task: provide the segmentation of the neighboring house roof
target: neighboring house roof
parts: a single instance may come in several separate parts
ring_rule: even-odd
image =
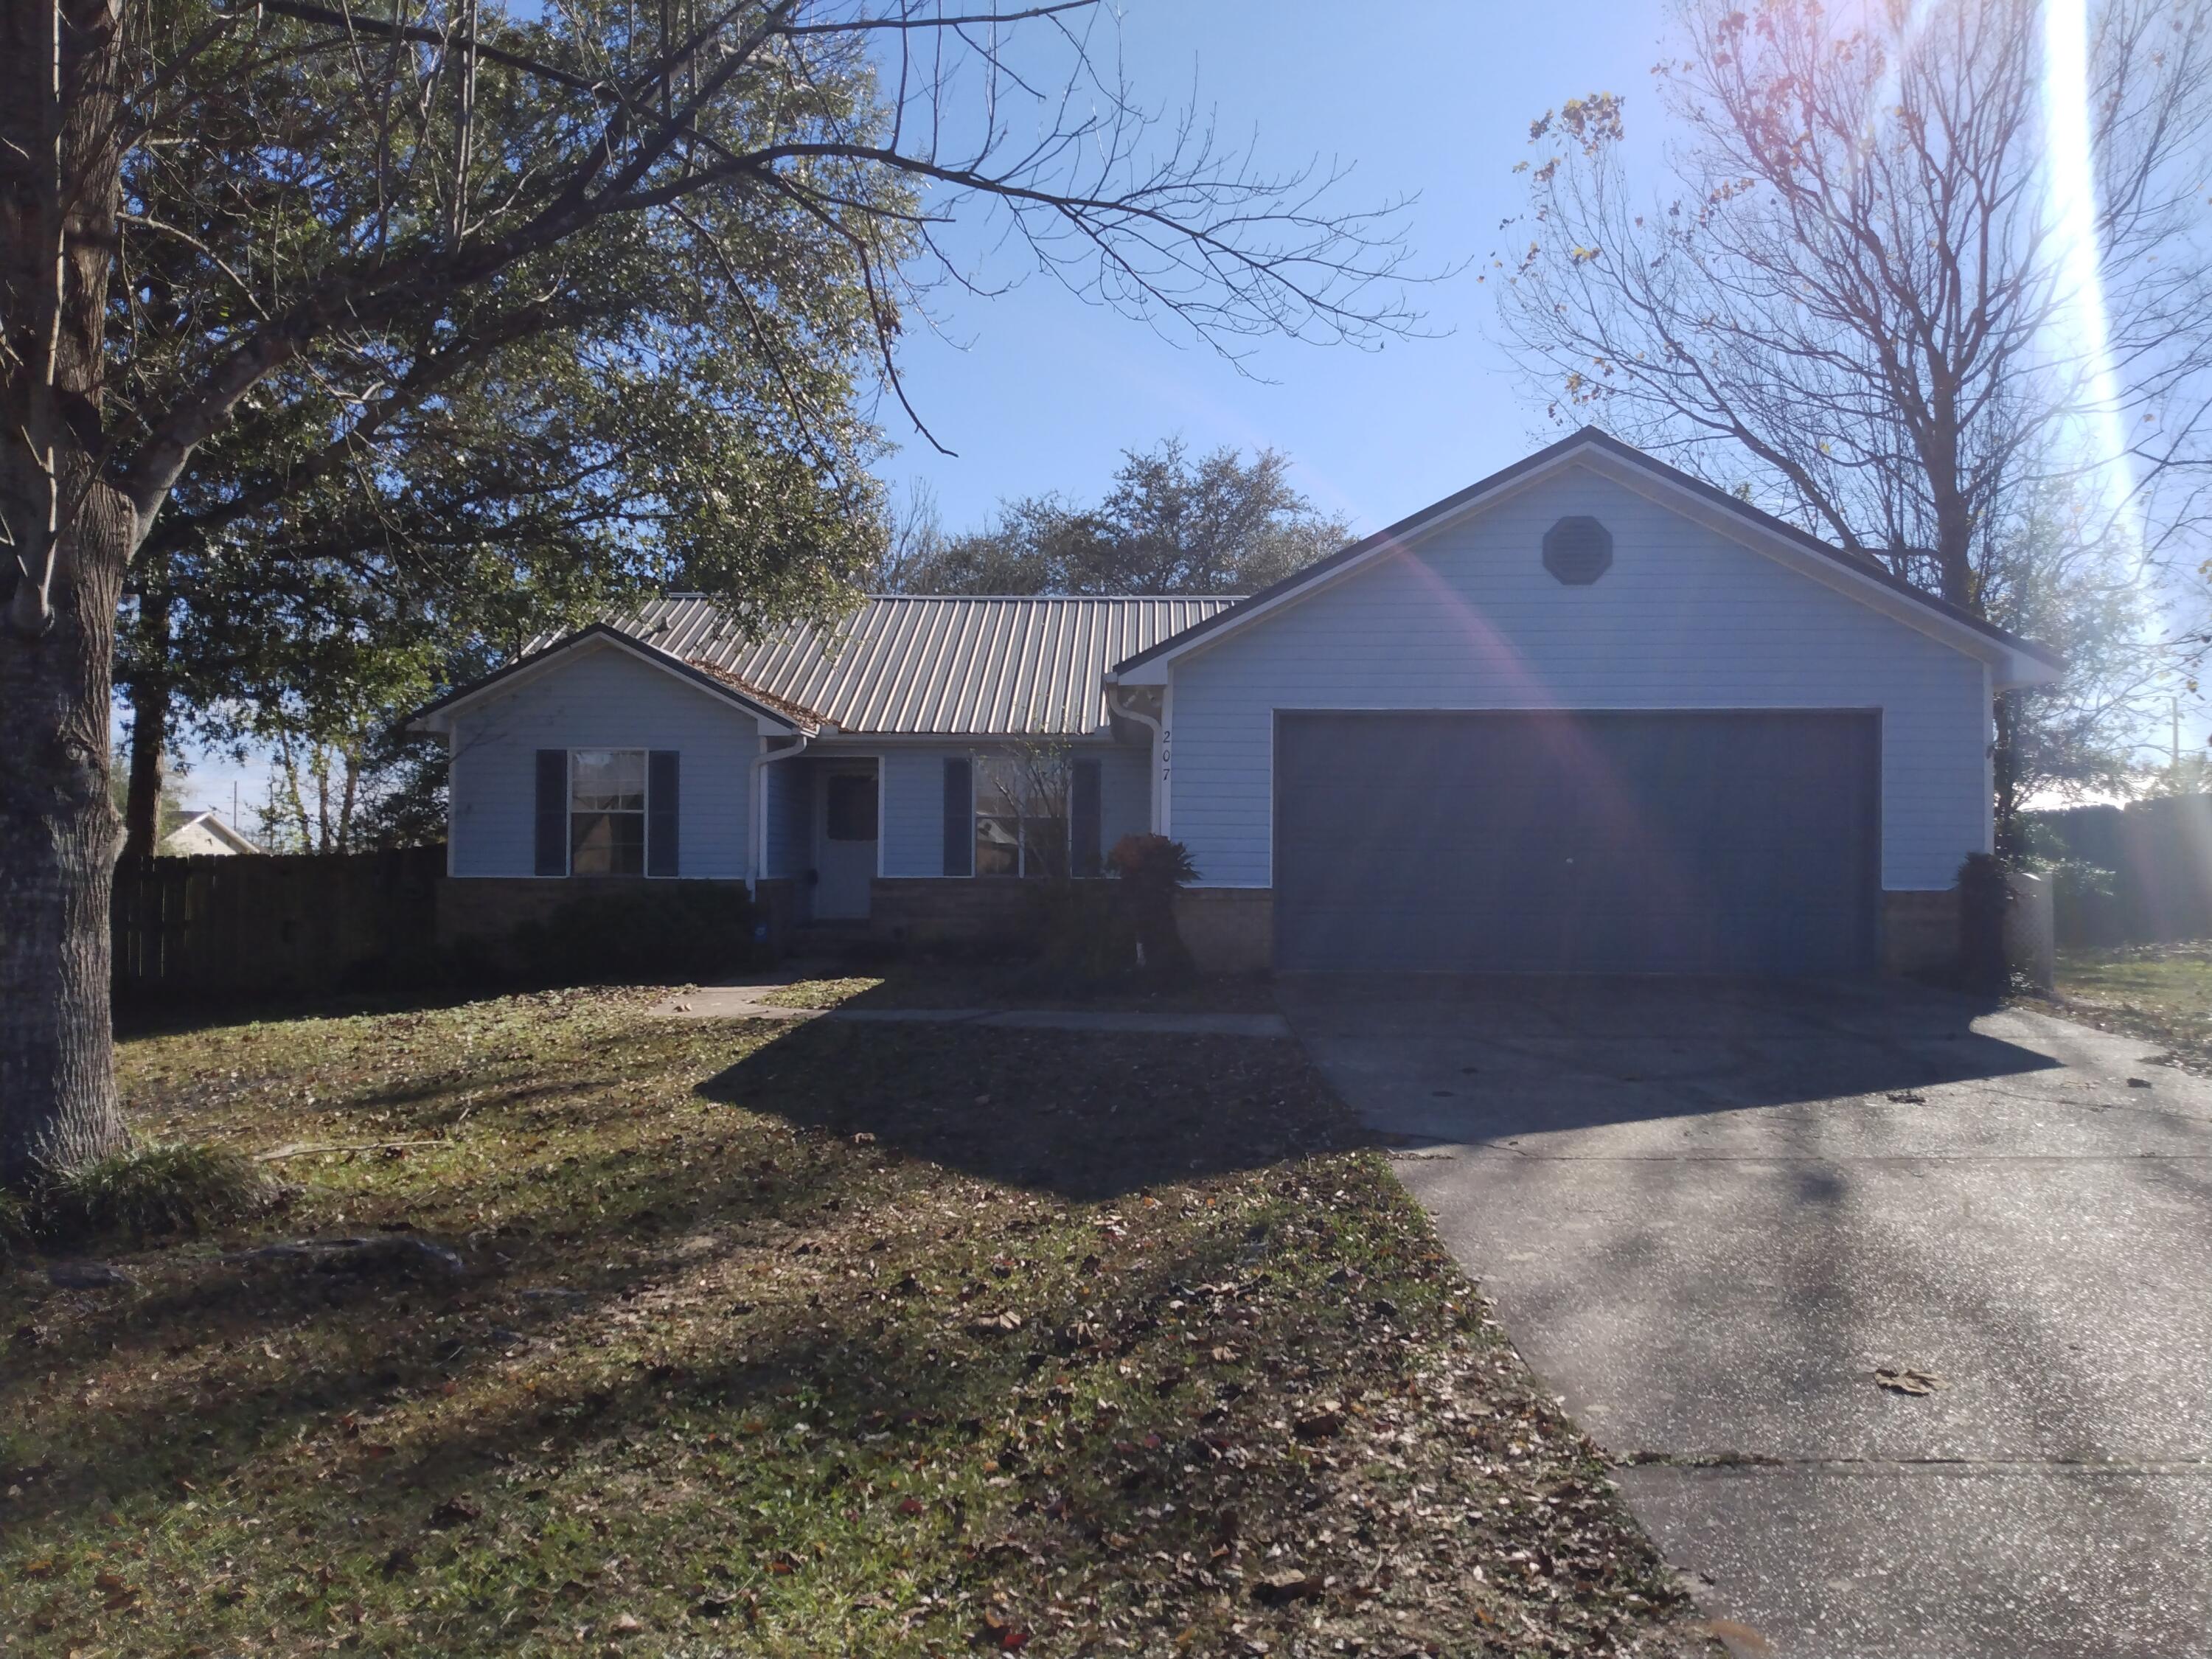
[[[799,623],[749,641],[739,622],[702,596],[672,596],[608,621],[617,629],[705,672],[733,677],[764,701],[805,710],[844,733],[1076,736],[1097,732],[1109,723],[1104,680],[1110,665],[1191,628],[1236,602],[1228,597],[875,597],[828,629]]]
[[[787,730],[815,731],[822,722],[808,712],[748,686],[739,676],[701,662],[686,661],[606,623],[596,623],[566,635],[544,635],[531,641],[514,661],[416,710],[407,721],[410,728],[443,732],[452,713],[459,707],[549,668],[556,655],[583,647],[616,648]]]
[[[1837,547],[1598,429],[1587,427],[1262,590],[1195,622],[1182,632],[1115,661],[1109,670],[1115,677],[1220,636],[1379,556],[1386,556],[1423,532],[1532,481],[1535,476],[1571,461],[1595,459],[1626,468],[1737,527],[1826,562],[1893,601],[1899,599],[1954,631],[1962,629],[2009,653],[2017,684],[2052,678],[2064,663],[2061,655],[1974,616],[1905,581],[1873,560]]]
[[[212,808],[187,815],[161,838],[158,849],[167,856],[261,854],[263,848],[222,821]]]

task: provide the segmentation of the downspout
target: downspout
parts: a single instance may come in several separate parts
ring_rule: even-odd
[[[1162,778],[1160,753],[1163,729],[1160,719],[1128,706],[1120,700],[1121,687],[1115,686],[1110,689],[1109,706],[1113,711],[1132,720],[1150,729],[1152,735],[1151,746],[1149,829],[1156,835],[1164,833],[1161,823],[1161,795]]]
[[[806,750],[813,735],[802,730],[796,732],[796,742],[788,748],[771,750],[765,747],[751,761],[751,778],[754,828],[748,884],[749,895],[757,899],[759,882],[764,878],[768,825],[765,769],[769,763],[793,759]]]

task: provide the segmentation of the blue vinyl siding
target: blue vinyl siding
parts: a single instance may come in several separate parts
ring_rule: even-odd
[[[682,755],[679,830],[681,877],[741,879],[746,876],[749,768],[762,743],[753,717],[613,647],[592,650],[456,714],[451,739],[452,868],[461,877],[527,877],[533,873],[535,757],[538,748],[617,747],[677,750]]]
[[[988,755],[994,745],[981,744],[886,748],[883,752],[883,872],[887,878],[926,878],[943,876],[944,763],[947,757]],[[1147,829],[1149,817],[1149,751],[1142,747],[1085,745],[1073,751],[1102,763],[1102,847],[1107,850],[1122,836]]]
[[[1983,663],[1586,469],[1572,468],[1178,661],[1173,666],[1171,833],[1188,845],[1205,884],[1270,884],[1275,709],[1838,708],[1881,709],[1882,884],[1888,889],[1948,888],[1964,855],[1990,845],[1987,749],[1991,728]],[[1596,515],[1613,534],[1613,568],[1591,586],[1562,586],[1541,565],[1541,538],[1561,516]]]

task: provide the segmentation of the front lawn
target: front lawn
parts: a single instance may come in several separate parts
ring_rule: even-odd
[[[2194,1070],[2212,1070],[2212,940],[2061,952],[2057,967],[2056,994],[2071,1012],[2107,1029],[2123,1031],[2162,1045],[2175,1062]]]
[[[0,1285],[0,1654],[1590,1654],[1679,1651],[1683,1610],[1585,1443],[1539,1391],[1407,1199],[1288,1043],[911,1026],[780,1025],[650,1018],[648,993],[594,991],[504,998],[441,1010],[181,1029],[125,1042],[120,1064],[137,1132],[289,1154],[265,1166],[295,1185],[287,1211],[238,1237],[119,1248],[132,1288],[59,1291],[21,1259]],[[248,1244],[343,1235],[449,1243],[464,1265],[449,1274],[430,1253],[243,1253]]]

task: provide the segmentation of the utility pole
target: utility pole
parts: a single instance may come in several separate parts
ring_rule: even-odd
[[[2180,720],[2179,710],[2179,696],[2170,698],[2171,717],[2171,746],[2172,763],[2178,778],[2180,756]]]

